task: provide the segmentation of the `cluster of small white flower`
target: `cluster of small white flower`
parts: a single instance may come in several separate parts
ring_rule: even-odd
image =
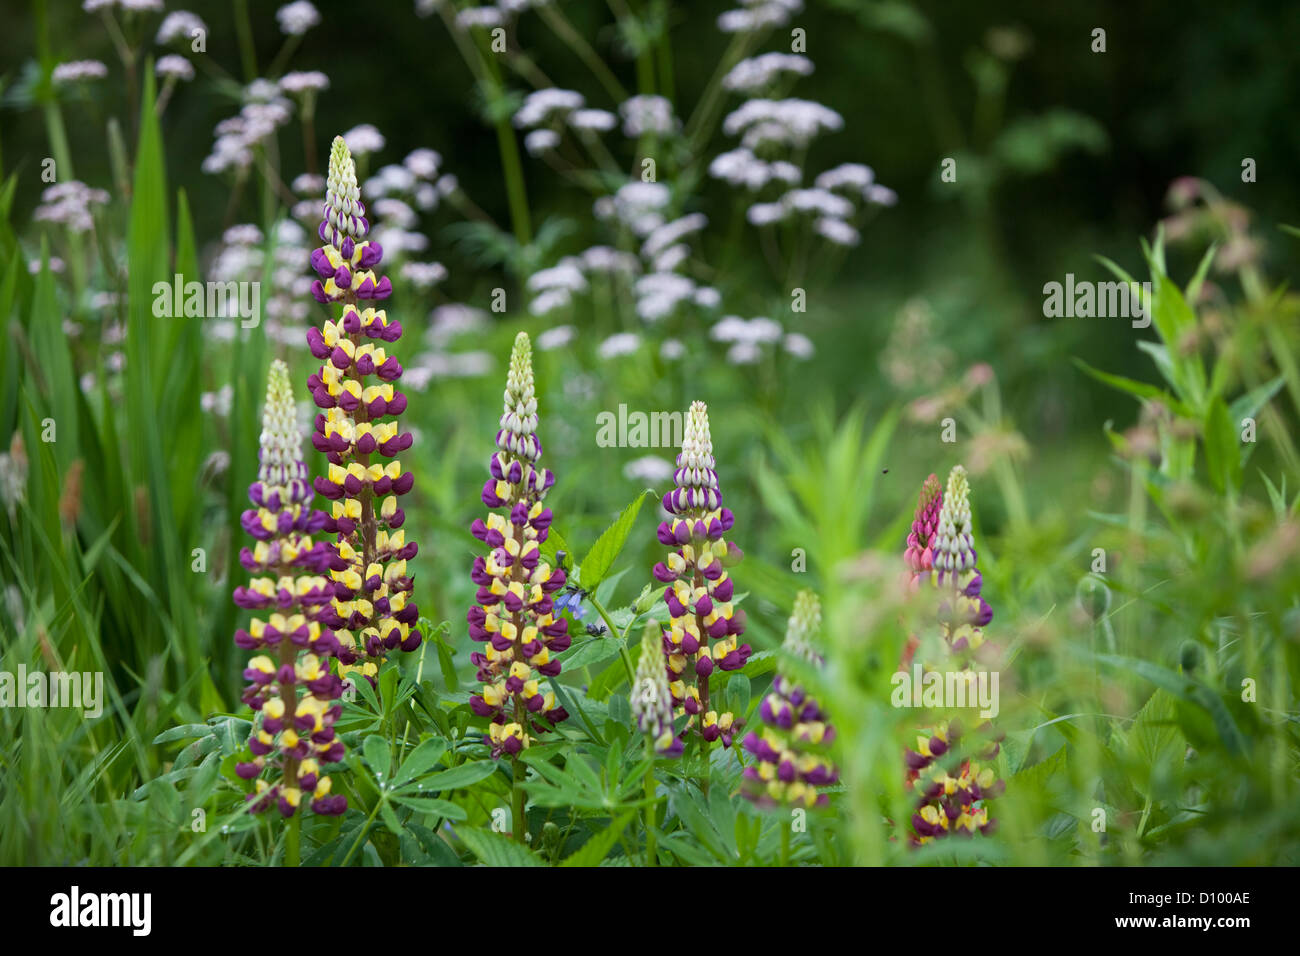
[[[740,7],[720,14],[717,20],[718,29],[726,33],[751,33],[786,25],[792,15],[803,10],[802,0],[742,0]]]
[[[51,76],[53,83],[57,86],[63,86],[75,83],[102,79],[108,76],[108,67],[100,61],[94,60],[78,60],[61,63],[54,67]]]
[[[512,119],[516,127],[526,131],[524,146],[530,155],[540,156],[559,148],[566,128],[584,135],[605,132],[617,126],[617,117],[608,111],[586,107],[583,95],[575,91],[556,88],[545,88],[530,93]]]
[[[418,16],[427,17],[440,10],[449,11],[453,16],[453,22],[459,27],[466,30],[474,28],[486,29],[505,24],[507,20],[527,10],[547,5],[551,0],[499,0],[494,4],[463,8],[458,11],[452,0],[415,0],[415,11]]]
[[[402,382],[404,386],[417,391],[424,391],[434,379],[480,377],[493,373],[496,366],[495,360],[489,353],[479,350],[451,351],[451,347],[459,340],[481,335],[490,325],[487,314],[480,309],[460,303],[448,303],[434,308],[429,315],[429,326],[424,339],[429,348],[413,356],[404,368]]]
[[[261,229],[251,224],[239,224],[226,229],[207,271],[208,277],[217,282],[260,282],[269,278],[269,289],[262,307],[262,328],[268,340],[295,348],[306,345],[301,329],[310,319],[310,299],[311,277],[303,274],[302,264],[310,252],[309,234],[298,223],[283,219],[275,228],[268,271],[266,243]],[[234,340],[242,331],[240,318],[232,316],[209,316],[208,334],[221,341]]]
[[[89,232],[93,227],[92,206],[106,205],[109,200],[108,192],[93,188],[75,179],[46,187],[41,194],[41,201],[34,212],[34,220],[49,222],[65,226],[74,233]]]
[[[715,157],[708,168],[710,176],[756,195],[770,189],[768,198],[751,203],[745,216],[752,225],[763,227],[799,218],[810,223],[812,233],[837,246],[852,247],[860,242],[858,223],[865,208],[892,205],[898,200],[893,191],[875,182],[873,170],[862,164],[845,164],[817,175],[814,188],[803,187],[805,171],[802,165],[809,144],[820,134],[843,129],[843,116],[825,105],[798,98],[773,99],[765,96],[790,77],[807,76],[814,70],[811,59],[800,54],[764,53],[738,63],[725,77],[724,87],[749,98],[724,118],[723,132],[740,140],[740,145]],[[760,8],[752,3],[742,12],[752,13]]]
[[[215,137],[212,152],[203,162],[201,168],[206,173],[215,174],[231,170],[245,170],[254,163],[254,148],[270,137],[293,116],[292,102],[281,94],[277,82],[259,78],[246,86],[243,94],[244,104],[237,115],[220,121],[214,129]]]
[[[726,360],[735,365],[756,364],[764,355],[763,346],[779,346],[786,352],[799,359],[809,359],[816,352],[810,339],[801,333],[786,333],[781,324],[768,317],[756,317],[747,320],[738,316],[728,315],[719,320],[710,331],[710,336],[713,340],[729,344]]]

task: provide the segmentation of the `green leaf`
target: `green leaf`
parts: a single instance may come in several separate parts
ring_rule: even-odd
[[[509,836],[489,830],[466,828],[457,828],[456,834],[469,850],[483,863],[489,866],[523,866],[532,867],[545,865],[543,861],[532,851]]]
[[[645,498],[656,494],[652,489],[646,489],[625,508],[618,517],[597,539],[580,563],[580,577],[582,588],[592,592],[606,576],[622,549],[631,531]]]
[[[400,787],[407,783],[412,782],[435,766],[446,751],[447,743],[444,739],[437,737],[422,742],[411,752],[402,764],[392,782],[394,787]]]
[[[481,760],[466,763],[442,772],[432,774],[421,781],[424,786],[431,791],[440,790],[451,790],[469,786],[490,776],[498,769],[494,760]]]
[[[1229,419],[1234,428],[1240,427],[1243,418],[1255,418],[1259,412],[1277,393],[1285,383],[1285,375],[1280,375],[1241,396],[1230,405],[1229,412]]]
[[[1126,377],[1104,372],[1094,368],[1082,360],[1075,357],[1074,362],[1081,370],[1094,379],[1115,389],[1129,394],[1140,399],[1159,401],[1180,415],[1187,416],[1192,415],[1185,405],[1168,392],[1154,385],[1134,380]]]
[[[563,860],[560,865],[564,867],[578,867],[597,866],[617,843],[622,833],[637,814],[633,811],[625,814],[613,820],[606,826],[600,829],[578,850]]]
[[[566,670],[574,670],[600,663],[618,655],[621,642],[619,638],[611,633],[604,636],[589,640],[572,649],[564,659],[564,666]]]
[[[372,773],[382,786],[387,782],[391,762],[391,758],[387,741],[381,736],[377,734],[372,734],[366,737],[363,746],[363,755]]]
[[[1205,422],[1205,445],[1209,478],[1215,490],[1221,493],[1230,488],[1240,488],[1243,473],[1241,453],[1234,426],[1222,398],[1217,397],[1211,401]]]
[[[157,745],[187,739],[204,737],[213,733],[213,728],[206,724],[186,724],[171,728],[159,734],[152,740],[152,744]]]
[[[422,813],[433,813],[454,822],[461,822],[468,818],[467,811],[459,805],[447,800],[430,797],[415,796],[408,791],[406,794],[394,795],[390,798],[393,802],[410,808]]]
[[[556,557],[558,552],[565,552],[570,568],[572,568],[573,555],[563,537],[553,524],[549,529],[546,541],[541,544],[539,549],[543,560],[553,567],[559,566]]]

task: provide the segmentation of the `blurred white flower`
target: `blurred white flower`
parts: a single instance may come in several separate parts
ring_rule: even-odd
[[[674,338],[664,339],[664,341],[661,345],[659,354],[664,359],[668,361],[675,361],[683,357],[686,352],[685,346],[681,341]]]
[[[661,183],[635,181],[622,185],[613,196],[600,197],[593,205],[593,212],[598,219],[605,220],[614,219],[639,236],[646,236],[664,223],[664,218],[660,211],[670,202],[670,193],[667,187]]]
[[[843,118],[839,113],[823,105],[807,100],[791,98],[782,100],[754,99],[748,100],[723,120],[723,131],[730,136],[745,134],[742,145],[752,148],[760,143],[773,142],[799,147],[805,146],[821,131],[837,131],[843,127]]]
[[[167,14],[162,21],[154,41],[160,45],[167,45],[177,40],[189,42],[196,30],[206,35],[206,25],[200,17],[190,11],[178,10]]]
[[[542,316],[558,309],[568,307],[572,302],[572,293],[566,288],[551,288],[537,295],[529,304],[529,312],[536,316]]]
[[[400,274],[402,278],[420,290],[426,290],[444,281],[448,275],[448,270],[439,262],[404,262],[400,268]]]
[[[721,295],[717,289],[710,287],[701,287],[696,290],[693,297],[695,304],[707,309],[713,309],[721,306]]]
[[[329,77],[325,73],[318,71],[296,71],[285,74],[279,81],[279,88],[286,93],[297,94],[309,91],[322,91],[328,89],[330,85]]]
[[[502,11],[492,6],[484,6],[480,7],[469,7],[456,12],[456,24],[463,29],[488,29],[502,25],[505,19]]]
[[[526,134],[524,138],[524,147],[530,155],[535,156],[553,150],[560,145],[560,135],[551,129],[535,129]]]
[[[734,343],[729,349],[726,357],[728,362],[734,365],[745,365],[757,363],[761,358],[761,350],[756,343],[745,341]]]
[[[684,243],[680,243],[664,250],[658,255],[654,257],[652,265],[656,272],[669,273],[674,271],[688,260],[690,253],[690,248]]]
[[[307,0],[297,0],[279,8],[276,13],[276,18],[282,31],[285,35],[300,36],[319,23],[321,18],[319,13],[315,6]]]
[[[416,177],[426,180],[432,180],[437,177],[442,160],[441,154],[431,149],[425,148],[417,148],[407,155],[402,164]]]
[[[802,188],[788,191],[780,200],[788,208],[799,212],[814,213],[837,218],[847,218],[853,214],[854,206],[849,200],[827,190],[815,188]]]
[[[548,351],[562,348],[570,344],[576,337],[577,331],[574,325],[560,325],[544,331],[537,335],[535,343],[539,351]]]
[[[449,303],[435,308],[429,314],[430,326],[426,336],[429,343],[440,349],[457,336],[486,329],[489,324],[487,313],[480,309],[459,303]]]
[[[75,233],[87,232],[93,228],[92,206],[105,205],[109,200],[109,194],[103,190],[92,188],[76,179],[46,187],[42,192],[40,203],[32,214],[35,220],[55,223],[66,226]]]
[[[685,237],[701,230],[707,226],[708,220],[706,216],[700,213],[692,213],[658,227],[651,232],[641,247],[641,256],[651,259],[668,247],[675,244]]]
[[[372,124],[361,124],[344,133],[343,138],[350,151],[355,155],[362,156],[380,151],[384,148],[386,141],[383,135]]]
[[[326,186],[325,178],[319,175],[306,173],[302,173],[293,179],[291,186],[292,191],[299,195],[309,195],[313,196],[324,193]]]
[[[376,200],[371,207],[375,219],[382,221],[386,225],[396,227],[400,229],[410,229],[416,224],[418,217],[414,210],[406,203],[400,199],[387,197]]]
[[[173,77],[182,81],[192,80],[195,74],[193,66],[188,59],[183,56],[175,54],[168,54],[159,58],[156,64],[155,69],[158,76],[166,78]]]
[[[56,256],[51,256],[48,260],[49,269],[52,273],[59,274],[63,273],[66,267],[64,260]],[[33,259],[28,262],[28,268],[29,274],[35,275],[40,273],[43,264],[41,258]]]
[[[554,116],[562,116],[573,111],[581,109],[585,103],[584,97],[576,91],[554,88],[546,88],[529,93],[513,118],[514,125],[519,128],[530,129],[540,126]]]
[[[725,12],[718,17],[717,24],[719,31],[730,33],[753,32],[777,26],[782,26],[789,22],[790,14],[799,12],[802,8],[802,0],[771,0],[771,2],[757,2],[746,0],[746,7]]]
[[[665,459],[654,455],[648,455],[630,461],[624,466],[623,473],[628,480],[653,485],[671,480],[675,472],[674,465]]]
[[[734,186],[744,186],[754,192],[770,182],[777,181],[792,185],[799,183],[802,178],[802,171],[793,163],[782,160],[767,162],[756,157],[751,150],[745,146],[720,154],[710,163],[709,172],[712,177],[724,180]]]
[[[783,220],[788,216],[789,212],[785,205],[779,202],[771,203],[758,203],[750,206],[746,213],[746,217],[751,224],[758,226],[769,225]]]
[[[418,375],[424,379],[424,385],[430,378],[461,378],[478,377],[491,373],[495,366],[493,356],[481,350],[461,353],[430,352],[422,354],[404,370],[402,381],[404,385],[408,383],[407,372],[411,369],[420,369]]]
[[[423,211],[430,211],[436,209],[439,203],[439,194],[436,186],[427,182],[421,182],[415,188],[413,197],[417,207]]]
[[[783,330],[780,324],[768,317],[755,317],[748,322],[748,336],[749,340],[759,344],[771,344],[781,341]]]
[[[227,245],[235,245],[260,246],[264,237],[262,232],[255,224],[239,224],[227,228],[222,236],[222,242]]]
[[[785,351],[799,359],[810,359],[815,353],[815,348],[811,340],[801,333],[791,333],[785,336],[783,344]]]
[[[696,287],[693,281],[686,277],[675,273],[665,272],[655,272],[637,279],[634,287],[637,297],[637,313],[644,321],[655,322],[670,314],[679,304],[690,299],[695,291]]]
[[[892,189],[878,184],[875,184],[867,188],[865,195],[867,200],[874,204],[886,206],[892,206],[896,204],[897,200],[897,195]]]
[[[108,67],[103,63],[96,60],[79,60],[62,63],[55,66],[52,72],[52,80],[55,85],[64,85],[79,82],[103,79],[108,76]]]
[[[846,163],[823,172],[816,177],[815,184],[818,188],[829,190],[847,188],[861,193],[874,182],[874,172],[871,167],[856,163]]]
[[[535,292],[558,288],[570,291],[586,291],[587,281],[573,260],[565,260],[555,266],[540,270],[529,277],[526,282],[527,290]]]
[[[769,52],[738,62],[723,79],[723,87],[733,91],[750,93],[759,92],[786,74],[809,76],[814,70],[813,62],[806,56],[791,53]]]
[[[372,199],[386,195],[390,192],[408,192],[414,187],[416,179],[413,173],[404,166],[390,164],[382,167],[366,180],[363,189],[364,194]]]
[[[680,125],[674,114],[672,103],[664,97],[655,95],[638,95],[630,98],[618,107],[623,119],[623,134],[631,139],[650,134],[661,136],[675,132]]]
[[[634,255],[617,250],[607,246],[598,245],[589,248],[579,255],[585,269],[590,272],[622,273],[633,276],[640,271],[640,263]]]
[[[716,341],[727,342],[757,348],[762,345],[774,344],[782,340],[783,330],[779,323],[767,317],[756,317],[749,320],[732,315],[724,317],[712,326],[709,336]],[[749,354],[745,352],[738,354]]]
[[[225,417],[230,414],[233,398],[233,388],[231,384],[227,383],[216,392],[203,392],[200,397],[200,406],[202,411],[214,414],[220,417]]]
[[[574,110],[568,117],[568,123],[576,129],[604,132],[613,129],[617,124],[617,117],[612,113],[599,109],[590,108]]]
[[[639,349],[641,344],[641,339],[636,333],[628,332],[614,334],[600,343],[597,350],[600,358],[609,359],[626,355],[633,353]]]
[[[428,248],[429,242],[428,237],[422,233],[404,229],[399,227],[386,226],[376,229],[373,235],[375,239],[387,253],[422,253]]]
[[[857,246],[860,241],[859,231],[844,220],[826,216],[817,219],[814,224],[815,231],[829,241],[838,245],[849,247]]]

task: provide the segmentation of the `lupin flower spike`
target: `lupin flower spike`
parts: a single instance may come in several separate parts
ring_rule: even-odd
[[[984,642],[982,629],[992,619],[992,611],[980,594],[982,579],[976,565],[977,557],[973,542],[968,481],[963,466],[954,466],[941,496],[933,474],[924,485],[904,559],[913,572],[913,583],[928,579],[940,594],[938,621],[943,638],[944,661],[918,661],[919,666],[961,671],[969,670],[968,659]],[[918,735],[916,750],[906,749],[907,785],[918,797],[912,820],[913,841],[919,845],[949,834],[990,833],[994,825],[986,802],[1005,790],[990,764],[999,751],[1001,736],[987,720],[979,726],[974,740],[964,739],[965,729],[956,717],[942,721]],[[920,643],[913,637],[903,658],[906,667]]]
[[[255,616],[247,629],[237,630],[234,642],[243,649],[262,651],[251,659],[243,676],[250,681],[241,698],[257,712],[249,744],[254,760],[236,765],[239,777],[256,780],[253,812],[262,812],[274,804],[288,818],[306,801],[315,813],[337,815],[347,810],[346,796],[331,794],[330,778],[321,774],[322,765],[342,761],[344,749],[333,728],[342,706],[332,703],[342,692],[342,680],[330,672],[329,658],[338,654],[340,644],[327,624],[332,590],[326,576],[332,555],[327,542],[313,542],[310,535],[326,526],[326,515],[310,508],[313,493],[306,477],[287,366],[277,359],[270,368],[257,477],[248,494],[256,508],[245,511],[240,519],[245,530],[258,541],[253,549],[242,548],[240,562],[254,576],[247,587],[236,588],[233,601],[242,608],[272,612],[264,618]]]
[[[739,726],[733,714],[709,709],[709,678],[715,667],[725,671],[741,669],[751,654],[751,645],[738,643],[746,625],[744,611],[732,607],[734,584],[724,567],[736,565],[744,555],[739,548],[722,538],[734,524],[733,512],[723,506],[715,467],[706,404],[693,402],[685,426],[681,453],[677,457],[676,488],[663,496],[663,508],[675,517],[658,525],[658,539],[674,550],[652,570],[656,579],[669,585],[663,596],[670,612],[670,625],[663,633],[663,645],[673,702],[691,716],[687,726],[696,725],[705,743],[719,739],[729,748]]]
[[[950,473],[940,509],[932,547],[933,555],[932,580],[941,593],[950,592],[941,605],[940,616],[945,639],[954,651],[977,650],[983,642],[982,629],[992,620],[992,610],[980,595],[982,578],[976,566],[977,556],[973,543],[969,497],[969,486],[964,468],[958,464]]]
[[[938,520],[943,498],[939,481],[935,475],[931,473],[923,484],[908,541],[904,559],[916,576],[933,568],[933,539],[938,526]]]
[[[419,646],[418,606],[410,600],[413,585],[406,563],[417,554],[417,543],[406,541],[399,498],[412,490],[414,475],[403,471],[395,456],[412,445],[412,434],[400,432],[396,417],[406,409],[407,399],[393,384],[402,374],[401,364],[378,343],[394,343],[402,336],[401,324],[370,304],[391,294],[390,280],[373,272],[383,258],[381,245],[365,238],[369,229],[351,155],[341,136],[332,143],[323,216],[318,232],[323,245],[312,252],[310,262],[318,276],[311,289],[318,302],[338,304],[340,316],[307,333],[310,351],[325,363],[307,382],[320,412],[316,418],[311,443],[329,459],[327,475],[315,478],[315,489],[334,504],[327,529],[338,534],[331,571],[334,579],[333,626],[339,634],[341,663],[373,680],[383,656],[396,647],[409,652]]]
[[[529,337],[521,331],[514,342],[495,451],[490,460],[490,476],[480,495],[487,508],[499,510],[473,522],[471,533],[490,548],[488,555],[476,557],[470,577],[477,586],[476,603],[467,614],[470,638],[488,646],[470,656],[484,689],[469,700],[475,714],[490,718],[487,742],[494,757],[514,756],[531,744],[533,734],[546,730],[534,718],[539,715],[555,725],[569,716],[550,690],[541,690],[541,678],[558,676],[562,665],[554,656],[571,646],[566,622],[551,596],[565,584],[566,572],[541,560],[540,545],[546,540],[553,515],[542,501],[555,480],[550,470],[536,465],[543,451],[536,434],[538,422]]]
[[[779,674],[759,708],[764,727],[760,731],[750,731],[742,742],[743,749],[757,759],[745,768],[742,794],[760,807],[768,808],[780,805],[811,807],[824,805],[829,798],[816,788],[832,785],[838,780],[838,770],[824,754],[836,735],[817,702],[802,687]],[[793,614],[789,620],[783,649],[793,656],[817,665],[822,662],[815,645],[821,622],[820,603],[814,592],[805,589],[797,596]]]
[[[677,757],[684,751],[684,742],[674,734],[673,717],[673,704],[663,660],[662,640],[657,625],[651,625],[644,636],[635,676],[635,686],[630,706],[638,727],[647,737],[657,754],[668,757]]]

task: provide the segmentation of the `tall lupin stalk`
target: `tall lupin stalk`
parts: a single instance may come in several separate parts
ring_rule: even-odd
[[[321,773],[322,765],[342,761],[344,749],[333,728],[342,708],[333,702],[341,695],[342,681],[330,671],[329,660],[341,647],[328,625],[332,587],[325,575],[334,556],[327,542],[312,540],[311,535],[326,526],[326,515],[310,507],[314,495],[307,481],[287,366],[277,359],[270,368],[257,477],[248,494],[255,507],[242,513],[241,524],[257,543],[240,551],[240,562],[253,576],[248,585],[236,588],[233,601],[242,608],[271,613],[253,617],[247,629],[238,629],[234,641],[242,649],[264,651],[251,658],[243,676],[250,681],[241,698],[257,712],[248,744],[254,759],[236,765],[239,777],[256,781],[252,811],[261,812],[275,804],[284,817],[293,817],[306,799],[314,812],[335,816],[347,810],[346,797],[331,794],[331,778]],[[287,863],[296,864],[296,826],[292,827]]]
[[[833,785],[838,779],[838,771],[825,753],[835,738],[835,731],[815,698],[800,685],[783,674],[778,674],[758,710],[764,727],[746,734],[741,747],[755,758],[755,762],[745,767],[742,794],[759,807],[789,806],[811,808],[825,804],[829,797],[817,788]],[[798,595],[787,628],[783,651],[789,656],[819,667],[823,661],[816,647],[821,624],[820,600],[811,590],[803,590]],[[782,825],[782,863],[788,858],[789,826]]]
[[[542,502],[554,482],[554,474],[538,464],[543,449],[536,433],[538,420],[529,337],[521,331],[514,342],[504,397],[504,407],[489,468],[491,476],[482,488],[481,500],[493,513],[474,521],[470,532],[490,549],[486,555],[476,557],[470,577],[477,586],[476,603],[466,614],[470,638],[487,646],[470,656],[484,688],[469,699],[473,713],[490,720],[486,741],[494,758],[511,757],[514,774],[514,832],[521,842],[526,839],[521,765],[517,757],[545,727],[536,721],[540,716],[553,725],[569,717],[551,690],[542,690],[541,680],[558,676],[562,664],[553,657],[571,646],[567,620],[557,614],[552,595],[565,585],[565,571],[542,560],[540,546],[548,536],[553,513]]]
[[[707,748],[718,738],[728,748],[739,725],[732,713],[710,709],[709,679],[715,668],[728,671],[741,669],[751,654],[751,645],[738,643],[746,625],[744,611],[733,607],[734,585],[725,567],[736,565],[743,556],[740,549],[723,538],[735,523],[733,513],[722,505],[705,403],[693,402],[685,426],[681,453],[677,456],[676,488],[663,496],[663,508],[674,517],[658,525],[658,541],[674,550],[653,571],[655,578],[669,585],[663,596],[670,612],[670,626],[663,631],[663,644],[672,702],[688,715],[687,729],[694,728],[704,760],[704,787],[708,779]]]
[[[985,644],[983,630],[994,614],[981,595],[982,582],[973,541],[968,481],[963,466],[954,466],[942,494],[932,474],[923,487],[905,553],[914,588],[928,584],[938,592],[938,622],[941,638],[936,651],[917,639],[909,640],[903,663],[918,668],[963,672],[970,671],[974,653]],[[950,715],[918,734],[916,750],[906,749],[907,784],[915,796],[915,811],[912,818],[913,842],[923,844],[950,834],[968,835],[991,832],[994,822],[989,813],[988,801],[1001,793],[1006,785],[997,779],[991,763],[999,751],[1001,735],[986,721],[969,731],[955,715]]]
[[[333,621],[341,644],[340,661],[373,680],[386,653],[394,649],[412,651],[421,644],[417,605],[409,599],[414,586],[406,564],[417,552],[416,542],[406,542],[399,498],[412,490],[414,475],[403,471],[395,456],[412,445],[412,434],[400,432],[396,417],[406,409],[407,397],[393,386],[403,373],[398,359],[383,348],[401,338],[402,324],[372,305],[392,294],[389,278],[375,274],[384,254],[379,244],[366,238],[369,228],[352,157],[342,137],[335,137],[330,157],[326,197],[318,233],[323,245],[312,252],[310,262],[318,277],[311,289],[316,301],[338,305],[340,316],[308,331],[307,341],[313,355],[325,363],[307,381],[317,406],[323,410],[316,418],[312,444],[328,458],[328,472],[315,478],[315,489],[334,504],[326,529],[337,533],[333,566]]]

